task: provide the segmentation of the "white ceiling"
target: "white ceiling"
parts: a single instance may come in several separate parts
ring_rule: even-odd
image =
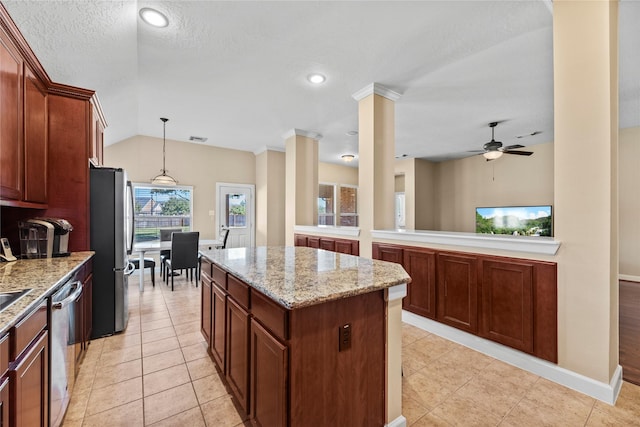
[[[108,124],[104,143],[108,145],[136,135],[162,136],[162,117],[168,117],[167,139],[187,141],[190,136],[207,137],[210,145],[259,152],[267,148],[284,149],[283,134],[294,128],[321,133],[319,160],[338,163],[341,154],[358,152],[357,138],[345,133],[357,129],[357,103],[351,95],[374,81],[402,94],[396,105],[396,155],[440,160],[466,156],[490,139],[489,121],[505,121],[496,128],[496,139],[506,144],[530,145],[553,141],[552,4],[548,1],[387,1],[353,2],[313,1],[288,2],[276,1],[4,1],[5,5],[53,81],[97,90]],[[640,127],[640,2],[627,0],[620,3],[620,127]],[[170,26],[158,30],[143,23],[136,14],[141,7],[152,7],[168,15]],[[313,87],[305,79],[314,71],[327,75],[326,83]],[[540,134],[520,139],[515,138],[539,130]]]

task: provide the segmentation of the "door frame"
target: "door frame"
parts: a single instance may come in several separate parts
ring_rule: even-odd
[[[217,213],[215,222],[216,226],[216,236],[219,236],[222,216],[221,213],[223,209],[222,201],[220,196],[222,187],[228,187],[241,188],[249,191],[250,195],[249,196],[252,209],[251,209],[248,217],[250,221],[249,234],[250,232],[250,246],[255,247],[255,230],[256,212],[255,189],[255,184],[244,184],[220,182],[216,182],[216,211]]]

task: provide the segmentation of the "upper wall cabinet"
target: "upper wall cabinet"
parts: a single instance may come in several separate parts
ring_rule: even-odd
[[[47,87],[30,67],[12,39],[4,29],[0,27],[0,196],[2,205],[24,207],[47,208],[47,190]]]
[[[22,80],[23,60],[5,33],[0,28],[0,196],[2,200],[20,201],[23,195],[22,146]]]
[[[25,66],[24,87],[24,175],[24,200],[28,202],[41,203],[47,203],[47,94],[46,89],[42,83],[27,66]]]

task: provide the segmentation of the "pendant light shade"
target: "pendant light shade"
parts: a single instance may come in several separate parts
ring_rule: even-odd
[[[155,185],[172,186],[177,185],[178,181],[166,173],[167,171],[165,166],[166,148],[166,122],[170,119],[164,118],[159,118],[163,123],[163,166],[161,170],[161,174],[156,176],[152,179],[151,183]]]

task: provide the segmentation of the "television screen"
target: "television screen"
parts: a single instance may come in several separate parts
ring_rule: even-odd
[[[529,236],[552,236],[552,209],[551,205],[544,205],[540,206],[498,207],[480,207],[476,208],[476,233],[520,235]]]

